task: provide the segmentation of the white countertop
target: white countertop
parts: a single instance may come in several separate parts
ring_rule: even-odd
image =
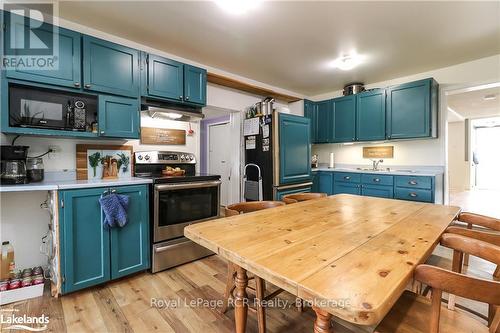
[[[389,171],[385,168],[381,168],[380,171],[369,170],[359,169],[355,167],[339,167],[331,168],[323,166],[319,166],[321,167],[311,169],[313,172],[316,171],[343,172],[373,174],[397,175],[412,176],[431,176],[433,177],[442,175],[444,171],[430,168],[423,169],[419,169],[407,167],[401,167],[393,168],[391,167]]]
[[[47,191],[67,189],[89,188],[115,186],[132,185],[147,184],[152,183],[152,179],[134,177],[130,178],[109,180],[78,180],[74,179],[70,180],[48,180],[36,183],[13,185],[0,185],[0,192],[9,192],[32,191]]]

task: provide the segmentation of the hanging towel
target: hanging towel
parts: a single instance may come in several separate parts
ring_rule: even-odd
[[[130,199],[128,195],[124,195],[111,193],[107,195],[102,196],[99,200],[102,209],[105,215],[103,226],[106,228],[112,228],[117,226],[122,227],[126,225],[128,221],[127,214]]]

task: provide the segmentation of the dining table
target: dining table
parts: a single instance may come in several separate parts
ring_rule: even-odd
[[[332,319],[370,331],[381,321],[412,281],[415,267],[429,258],[445,230],[457,217],[460,212],[460,207],[417,202],[343,194],[326,197],[190,225],[185,228],[184,233],[187,238],[219,255],[235,266],[236,270],[234,299],[236,333],[245,333],[248,308],[247,295],[248,271],[310,304],[315,312],[314,333],[332,332],[330,326]]]

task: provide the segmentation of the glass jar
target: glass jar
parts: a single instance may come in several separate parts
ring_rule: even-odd
[[[41,158],[28,158],[27,161],[27,167],[26,165],[28,181],[31,182],[39,182],[43,181],[44,177],[44,170],[43,159]]]

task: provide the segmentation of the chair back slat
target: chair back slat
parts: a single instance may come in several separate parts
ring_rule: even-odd
[[[234,204],[229,205],[225,207],[225,216],[232,216],[261,210],[271,208],[277,207],[286,205],[285,203],[280,201],[255,201],[251,202],[242,202]]]
[[[500,231],[500,219],[495,218],[482,215],[468,212],[463,212],[459,214],[458,221],[463,222],[469,224],[481,226],[490,229],[498,231]]]
[[[440,243],[444,246],[461,252],[462,252],[479,257],[495,264],[500,265],[500,247],[490,243],[472,238],[452,233],[446,233],[442,235]]]

